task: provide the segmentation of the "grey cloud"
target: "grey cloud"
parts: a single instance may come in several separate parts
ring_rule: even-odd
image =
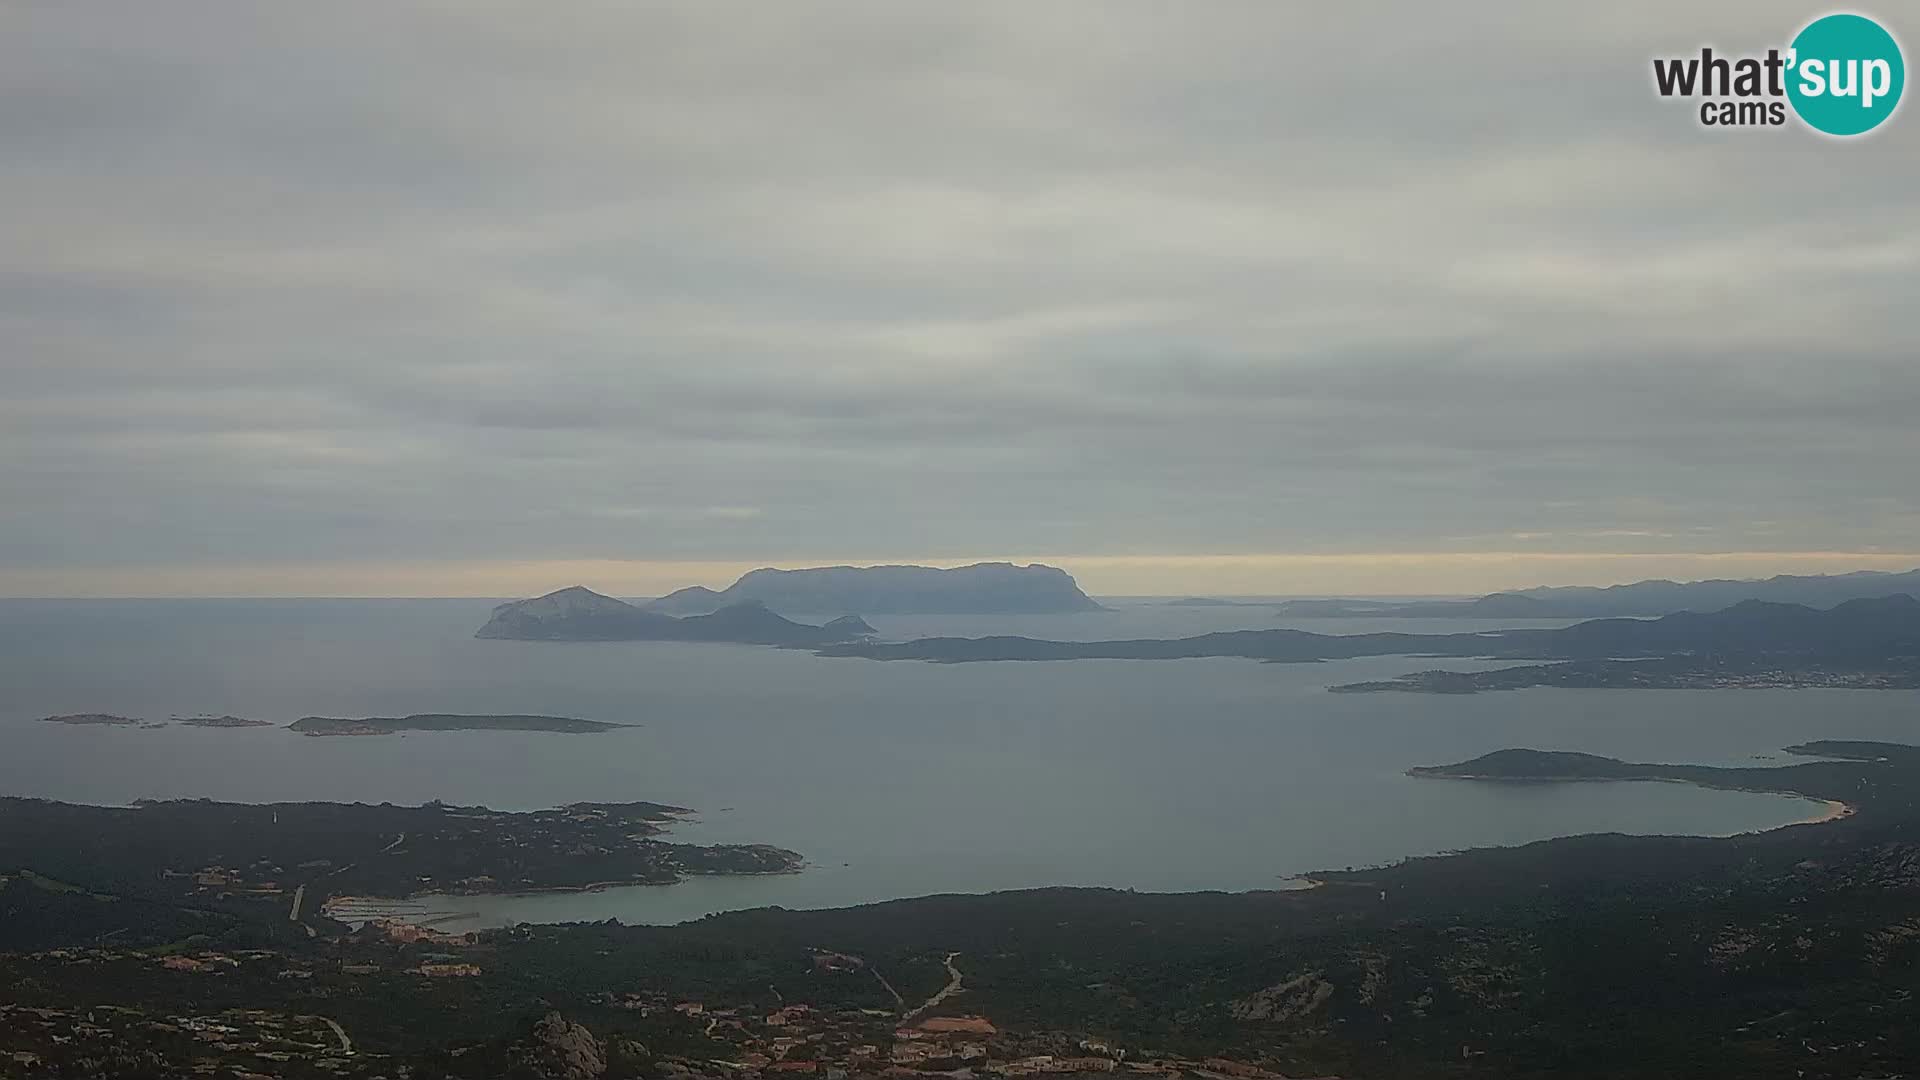
[[[781,558],[796,554],[1434,550],[1520,533],[1566,550],[1848,549],[1895,543],[1919,516],[1915,290],[1920,266],[1919,129],[1910,115],[1858,146],[1789,131],[1707,133],[1648,86],[1652,54],[1773,45],[1810,14],[1795,4],[1373,6],[1054,4],[567,5],[531,19],[522,5],[349,3],[290,8],[193,0],[135,19],[116,4],[16,4],[0,42],[0,336],[0,567],[445,558]]]

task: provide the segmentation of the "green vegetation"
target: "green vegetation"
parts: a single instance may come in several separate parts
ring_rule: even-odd
[[[455,940],[425,931],[318,924],[316,937],[289,932],[285,909],[123,893],[125,850],[111,836],[128,821],[88,822],[107,842],[90,858],[36,871],[116,899],[14,886],[0,891],[0,977],[12,1003],[64,1016],[0,1012],[0,1050],[72,1056],[79,1041],[53,1045],[42,1023],[111,1028],[120,1054],[173,1053],[172,1034],[143,1024],[215,1023],[234,1030],[211,1047],[307,1046],[263,1071],[431,1077],[549,1076],[555,1060],[592,1060],[606,1076],[723,1076],[778,1071],[974,1070],[978,1074],[1112,1070],[1117,1056],[1163,1075],[1711,1077],[1821,1078],[1900,1075],[1920,1057],[1920,747],[1829,740],[1790,749],[1820,760],[1760,769],[1641,764],[1560,752],[1504,751],[1423,774],[1514,779],[1660,779],[1788,792],[1849,802],[1858,812],[1843,819],[1727,838],[1585,836],[1319,875],[1321,887],[1297,892],[1156,895],[1084,888],[934,897],[834,911],[749,910],[673,927],[531,926]],[[350,1033],[358,1053],[343,1058],[302,1017],[330,1018]],[[952,1034],[894,1031],[940,1014],[985,1016]],[[913,1012],[958,973],[964,985],[927,1015]],[[102,1020],[102,1002],[132,1011],[139,1021]],[[145,1075],[130,1067],[75,1075]]]
[[[128,809],[0,798],[0,872],[16,870],[162,908],[170,905],[268,923],[303,935],[330,895],[403,897],[417,893],[578,889],[610,884],[667,884],[690,874],[790,872],[801,864],[797,854],[763,845],[700,846],[670,843],[657,838],[683,809],[656,803],[580,804],[554,810],[512,813],[434,803],[418,807],[334,803],[234,804],[200,800],[142,803]],[[0,921],[0,947],[34,947],[63,939],[38,935],[39,922]],[[176,920],[161,917],[159,931],[141,933],[138,919],[121,927],[145,941],[172,929]],[[293,919],[297,891],[302,919]]]

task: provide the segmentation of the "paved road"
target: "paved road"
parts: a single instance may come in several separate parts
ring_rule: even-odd
[[[306,884],[302,884],[296,888],[293,898],[289,916],[289,920],[293,922],[299,922]]]

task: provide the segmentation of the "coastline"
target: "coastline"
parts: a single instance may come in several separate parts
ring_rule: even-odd
[[[1688,778],[1664,776],[1573,776],[1442,773],[1415,766],[1405,771],[1405,775],[1413,778],[1518,784],[1613,783],[1667,783],[1688,785],[1704,789],[1791,797],[1818,804],[1822,807],[1821,812],[1813,816],[1767,828],[1719,835],[1728,836],[1764,833],[1797,826],[1830,823],[1855,816],[1859,807],[1841,800],[1823,798],[1795,790],[1730,784],[1716,784]]]
[[[629,888],[657,889],[684,884],[695,878],[753,878],[797,875],[809,869],[803,860],[790,868],[753,871],[684,871],[671,880],[651,881],[636,880],[596,882],[577,886],[551,886],[502,890],[441,889],[412,893],[402,897],[355,895],[329,897],[319,908],[325,917],[353,926],[377,919],[394,919],[422,924],[473,919],[478,913],[470,911],[419,910],[419,905],[436,900],[461,901],[509,899],[593,894]]]
[[[614,880],[575,885],[540,886],[505,890],[448,888],[424,890],[399,897],[389,897],[358,894],[327,897],[319,909],[325,916],[345,922],[392,916],[388,914],[372,914],[378,911],[390,911],[404,905],[417,904],[428,898],[507,898],[589,894],[624,888],[666,888],[685,883],[692,878],[769,877],[796,875],[804,872],[810,867],[803,857],[790,866],[777,869],[740,871],[704,870],[682,870],[669,880]],[[330,910],[343,905],[361,909],[345,919]]]
[[[1855,807],[1845,802],[1838,800],[1825,800],[1825,811],[1819,815],[1803,820],[1794,824],[1819,824],[1835,821],[1853,816],[1857,812]]]

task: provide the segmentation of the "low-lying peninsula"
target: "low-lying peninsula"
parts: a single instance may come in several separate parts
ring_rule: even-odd
[[[311,736],[348,736],[389,734],[413,731],[532,731],[577,734],[597,733],[633,726],[629,725],[563,717],[509,714],[503,715],[416,714],[402,717],[338,718],[311,716],[305,717],[290,725],[289,731]]]
[[[1397,692],[1460,694],[1541,687],[1592,689],[1920,689],[1920,665],[1901,667],[1879,664],[1852,667],[1810,662],[1797,663],[1773,658],[1711,658],[1677,657],[1642,660],[1578,661],[1467,672],[1437,669],[1415,672],[1387,680],[1365,681],[1331,686],[1336,693]]]
[[[422,893],[546,891],[678,882],[688,875],[786,873],[802,867],[799,854],[767,845],[696,845],[669,843],[657,838],[688,809],[654,802],[581,803],[550,810],[514,812],[432,803],[420,806],[323,802],[243,804],[199,800],[145,801],[130,807],[107,807],[0,797],[0,867],[25,867],[50,880],[85,883],[88,889],[116,896],[223,907],[264,903],[280,905],[294,922],[319,910],[330,894],[403,898]]]
[[[1637,763],[1589,753],[1518,748],[1500,750],[1458,763],[1410,768],[1408,776],[1455,780],[1511,782],[1622,781],[1677,781],[1715,789],[1791,794],[1827,802],[1848,814],[1863,806],[1878,814],[1912,815],[1920,798],[1920,750],[1908,745],[1849,740],[1818,740],[1783,748],[1785,753],[1816,759],[1785,766],[1746,767]]]

